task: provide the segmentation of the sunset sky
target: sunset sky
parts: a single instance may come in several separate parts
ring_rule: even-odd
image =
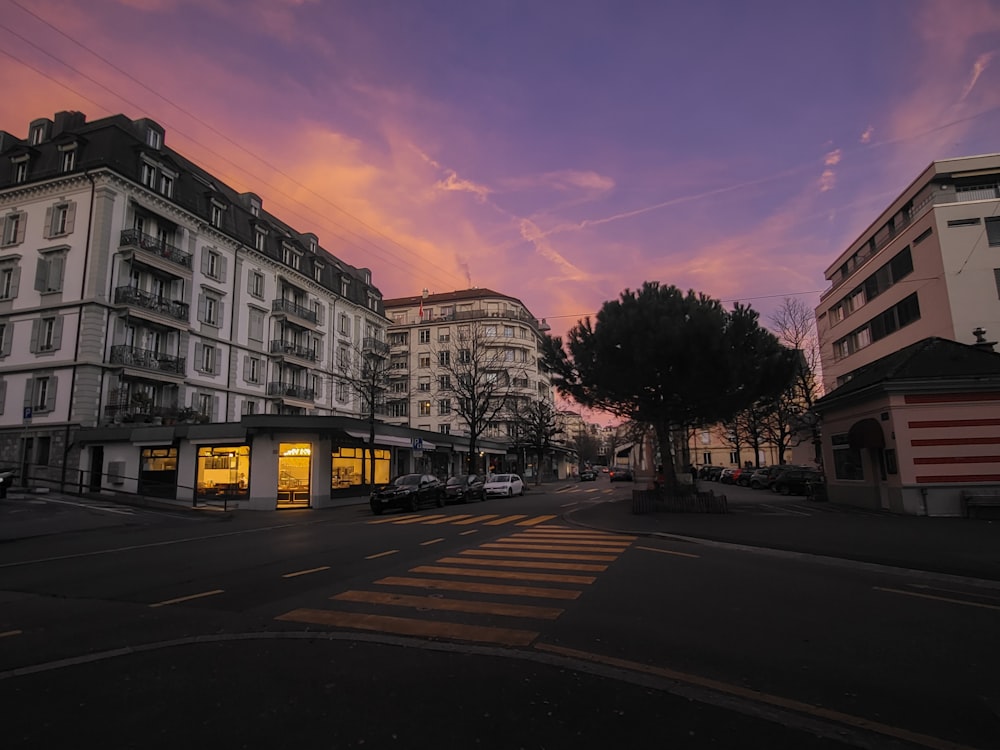
[[[1000,151],[1000,3],[986,0],[660,0],[0,0],[0,128],[26,138],[29,120],[78,109],[91,120],[117,113],[156,120],[168,130],[165,142],[236,188],[263,196],[265,208],[302,231],[314,231],[327,249],[353,265],[372,268],[374,281],[386,298],[480,286],[518,297],[558,335],[623,291],[650,279],[754,306],[766,319],[785,297],[800,297],[812,308],[827,285],[822,272],[903,188],[934,159]]]

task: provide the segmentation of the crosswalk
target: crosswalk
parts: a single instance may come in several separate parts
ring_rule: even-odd
[[[404,574],[381,577],[362,589],[351,589],[331,596],[332,607],[296,609],[278,616],[277,620],[324,627],[516,647],[529,645],[537,639],[541,625],[555,620],[628,548],[637,537],[551,525],[532,525],[501,538],[411,568]]]
[[[531,527],[540,525],[557,517],[553,514],[546,514],[534,516],[527,514],[511,514],[507,515],[497,514],[430,514],[426,515],[410,515],[396,516],[368,521],[370,525],[386,524],[397,525],[441,525],[445,524],[462,526],[467,525],[481,524],[485,526],[497,526],[510,524],[523,527]]]

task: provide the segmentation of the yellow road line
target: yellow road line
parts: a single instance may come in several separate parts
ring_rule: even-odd
[[[536,573],[520,571],[486,570],[463,568],[455,568],[440,566],[424,565],[412,568],[407,572],[419,574],[436,574],[516,580],[587,585],[592,583],[597,579],[593,576],[583,576],[563,574]]]
[[[513,515],[505,516],[488,522],[484,525],[494,526],[492,525],[500,525],[521,519],[526,518],[526,514],[518,514],[517,515]]]
[[[427,523],[430,519],[451,518],[443,514],[432,514],[430,515],[419,515],[406,518],[397,521],[395,525],[400,525],[420,523]]]
[[[896,589],[874,586],[874,590],[939,601],[943,602],[996,610],[1000,610],[1000,606],[972,601],[957,599]]]
[[[431,525],[447,523],[456,521],[457,519],[470,518],[472,514],[456,514],[458,515],[445,516],[444,518],[440,518],[436,520],[427,521],[427,525]]]
[[[528,618],[548,619],[555,620],[565,611],[560,608],[512,604],[490,601],[466,600],[429,596],[419,596],[393,593],[349,590],[330,598],[335,600],[409,607],[420,609],[451,611]]]
[[[936,750],[974,750],[973,748],[950,741],[833,710],[727,683],[669,669],[598,654],[594,654],[551,644],[537,643],[534,647],[539,650],[668,679],[709,689],[722,693],[820,718],[867,731],[874,732]]]
[[[17,630],[13,630],[2,632],[0,632],[0,638],[9,637],[19,635],[23,633],[23,631],[19,629],[15,629]]]
[[[571,560],[601,562],[612,562],[617,559],[618,555],[602,555],[571,553],[550,553],[525,551],[489,550],[475,549],[477,550],[464,550],[459,554],[466,555],[497,557],[515,557],[519,559],[532,558],[559,560]],[[502,548],[504,545],[496,545]]]
[[[475,516],[462,521],[458,521],[453,525],[469,525],[480,522],[484,522],[488,519],[492,519],[498,517],[498,514],[485,514],[487,515]]]
[[[517,629],[467,625],[455,623],[426,621],[406,618],[311,609],[297,609],[275,619],[290,621],[414,636],[440,638],[514,646],[530,645],[539,633]]]
[[[601,552],[605,553],[622,552],[628,547],[608,547],[573,545],[539,544],[535,545],[529,544],[507,543],[497,542],[495,543],[484,543],[481,547],[494,548],[501,548],[514,550],[537,551],[558,551],[581,552]]]
[[[531,535],[527,536],[519,534],[515,534],[503,538],[506,540],[515,543],[544,543],[567,544],[591,544],[599,546],[612,546],[626,548],[631,544],[633,540],[622,541],[609,538],[567,537],[563,537],[552,535]]]
[[[553,535],[568,538],[574,538],[578,537],[587,538],[597,538],[621,540],[634,540],[639,537],[633,535],[619,534],[596,531],[563,529],[558,527],[546,526],[528,529],[521,532],[517,532],[517,536],[548,536]]]
[[[496,594],[540,598],[565,599],[575,599],[580,596],[580,592],[576,590],[539,587],[517,586],[502,584],[493,584],[432,579],[412,578],[400,576],[390,576],[373,582],[378,585],[403,586],[436,590],[449,590],[475,593]]]
[[[330,569],[330,566],[323,566],[314,568],[290,573],[285,574],[281,577],[286,578],[292,578],[313,573],[325,571]]]
[[[421,546],[427,546],[438,543],[444,541],[444,538],[438,538],[419,543]]]
[[[515,525],[520,526],[534,526],[538,524],[542,523],[556,517],[555,515],[542,515],[534,518],[519,522]]]
[[[211,596],[223,593],[225,591],[221,589],[217,589],[187,596],[186,596],[147,605],[151,608],[155,608],[174,604]]]
[[[700,558],[700,556],[695,554],[660,549],[643,546],[637,546],[636,549],[656,552],[660,553],[691,558]]]
[[[367,524],[372,525],[384,524],[391,523],[396,523],[400,520],[398,516],[393,516],[386,518],[382,518],[375,520],[368,521]]]
[[[391,555],[399,552],[399,549],[394,549],[383,552],[370,555],[364,558],[369,560]]]
[[[438,559],[437,563],[446,563],[471,565],[496,566],[524,568],[532,568],[554,570],[567,570],[597,572],[604,572],[610,566],[597,564],[552,562],[548,561],[502,560],[448,557]]]

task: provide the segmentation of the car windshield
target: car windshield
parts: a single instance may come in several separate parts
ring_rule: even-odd
[[[457,476],[447,479],[447,485],[452,486],[465,484],[467,481],[467,477],[463,476]]]
[[[511,475],[502,474],[504,475],[495,475],[491,481],[498,483],[508,483],[512,481]]]
[[[400,486],[418,485],[420,481],[420,475],[413,474],[411,475],[405,475],[397,478],[394,483],[395,485]]]

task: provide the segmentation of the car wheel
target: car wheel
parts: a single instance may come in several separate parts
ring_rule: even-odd
[[[462,492],[459,496],[459,503],[464,504],[466,504],[468,500],[468,496],[466,492]]]
[[[370,501],[370,507],[374,515],[382,515],[383,509],[380,502],[376,500],[372,499]]]
[[[419,509],[419,504],[420,506],[418,495],[414,494],[409,501],[408,507],[410,512],[417,512]]]
[[[507,495],[507,497],[511,497],[513,496],[513,492],[512,488],[508,488]]]
[[[445,503],[443,490],[442,492],[437,493],[436,504],[438,508],[444,507]],[[462,502],[465,502],[464,495]]]
[[[782,485],[779,489],[781,495],[787,496],[791,494],[791,487],[788,485]]]

